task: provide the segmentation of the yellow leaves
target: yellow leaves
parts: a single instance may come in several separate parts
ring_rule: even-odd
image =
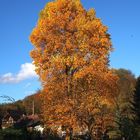
[[[60,10],[64,8],[62,7],[64,7],[66,3],[65,4],[65,0],[57,0],[56,3],[59,11]]]
[[[106,98],[109,98],[104,96],[100,98],[100,101],[101,105],[107,105],[109,108],[112,104],[109,99]]]
[[[93,8],[91,9],[87,12],[87,16],[89,16],[91,20],[95,18],[96,13],[94,9]]]
[[[81,117],[89,117],[86,113],[87,109],[91,114],[100,111],[99,107],[103,104],[108,104],[109,106],[109,101],[104,99],[107,99],[113,91],[115,89],[115,85],[114,81],[116,80],[108,68],[108,56],[110,52],[111,48],[111,43],[110,38],[107,32],[107,27],[103,25],[100,19],[96,18],[94,8],[87,11],[83,8],[79,0],[57,0],[47,4],[47,5],[42,11],[36,27],[33,30],[30,37],[30,40],[34,46],[34,48],[30,54],[33,59],[37,69],[36,70],[40,78],[43,85],[45,97],[44,98],[45,105],[44,106],[44,116],[47,122],[55,124],[56,122],[62,124],[62,123],[75,124],[76,127],[76,122],[79,122],[78,114],[80,113],[85,114]],[[104,98],[99,99],[98,95]]]
[[[30,40],[33,44],[34,45],[36,46],[38,39],[39,30],[36,28],[34,28],[30,37]]]
[[[31,57],[33,57],[35,59],[40,57],[40,53],[39,55],[38,51],[34,50],[33,49],[30,53]]]
[[[42,13],[48,17],[50,20],[51,16],[53,16],[53,15],[56,11],[56,4],[53,2],[49,2],[46,6],[42,12]]]
[[[95,54],[96,58],[100,58],[103,54],[107,54],[110,52],[102,50],[104,49],[101,47],[105,44],[107,48],[109,44],[109,38],[102,39],[102,37],[100,41],[99,34],[100,33],[105,34],[106,29],[105,28],[102,24],[100,20],[95,17],[94,19],[89,19],[88,16],[94,16],[96,12],[92,9],[88,11],[86,16],[84,9],[81,13],[76,14],[76,11],[79,11],[79,8],[81,8],[81,5],[79,0],[74,1],[70,0],[69,1],[61,0],[57,0],[57,1],[49,3],[42,12],[43,14],[44,12],[44,17],[39,19],[37,27],[33,30],[31,37],[31,41],[35,47],[39,49],[42,44],[45,43],[45,48],[43,48],[42,53],[46,54],[48,56],[54,56],[54,54],[59,53],[59,58],[55,59],[55,61],[53,57],[50,57],[50,64],[51,66],[53,62],[55,66],[63,65],[67,64],[68,65],[74,64],[73,65],[73,67],[82,67],[88,63],[90,63],[89,62],[85,60],[86,53],[90,52],[91,54]],[[41,55],[42,59],[39,60],[44,60],[43,55]],[[62,10],[65,10],[65,13],[62,12]],[[45,66],[44,61],[40,62],[44,64]],[[48,20],[48,13],[50,18]],[[35,58],[33,55],[31,57]],[[66,57],[68,58],[62,58],[64,57],[62,56]],[[59,69],[62,67],[63,66],[60,66]],[[76,7],[73,5],[77,5]],[[45,18],[45,14],[46,12],[46,16]],[[77,23],[76,25],[73,23]],[[46,50],[47,48],[47,52],[45,52]],[[68,57],[65,55],[69,55]],[[48,63],[49,64],[47,60],[46,63]],[[65,6],[68,5],[68,7]],[[102,52],[100,53],[97,52]],[[93,56],[92,59],[94,58]]]
[[[81,4],[80,0],[72,0],[77,6],[81,5]]]
[[[86,21],[87,21],[85,16],[81,15],[83,16],[80,15],[79,16],[76,20],[76,22],[77,20],[76,25],[79,30],[85,30],[83,29],[87,28]]]

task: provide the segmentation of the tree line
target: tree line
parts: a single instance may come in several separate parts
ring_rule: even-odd
[[[136,140],[139,139],[140,116],[140,78],[135,78],[135,77],[131,72],[131,71],[123,69],[117,69],[119,70],[115,70],[115,72],[118,76],[119,78],[118,83],[119,87],[119,91],[117,95],[115,97],[115,101],[110,109],[104,104],[101,109],[99,113],[100,114],[96,114],[97,118],[96,123],[94,122],[95,120],[92,121],[92,116],[89,117],[91,118],[87,118],[90,122],[93,127],[97,124],[99,129],[100,127],[100,131],[99,135],[107,130],[109,132],[107,132],[110,136],[112,139],[124,137],[131,140],[132,139]],[[35,94],[25,97],[23,100],[17,101],[13,103],[8,103],[0,104],[0,116],[2,119],[8,110],[16,110],[28,115],[32,115],[33,111],[32,113],[33,102],[34,100],[34,113],[40,115],[43,113],[41,109],[43,106],[42,98],[42,94],[44,94],[42,90],[38,90]],[[80,115],[86,115],[81,113]],[[95,129],[94,127],[94,131],[97,127],[97,125]]]

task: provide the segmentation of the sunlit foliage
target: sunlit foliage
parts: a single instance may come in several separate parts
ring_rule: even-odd
[[[114,102],[113,98],[117,92],[117,88],[116,84],[117,78],[109,68],[109,55],[112,50],[110,36],[107,31],[107,27],[103,25],[100,19],[96,17],[94,8],[89,10],[90,11],[86,11],[81,4],[80,0],[57,0],[53,2],[49,2],[41,12],[38,22],[36,26],[31,33],[30,40],[34,46],[34,48],[31,52],[31,56],[33,60],[36,67],[36,71],[39,76],[43,86],[44,100],[43,113],[44,111],[44,120],[47,125],[64,125],[72,127],[78,129],[83,127],[87,127],[91,134],[93,129],[101,124],[100,119],[98,119],[102,112],[102,109],[110,110],[111,106]],[[105,122],[104,128],[106,127],[107,117],[108,113],[104,113],[102,118]]]

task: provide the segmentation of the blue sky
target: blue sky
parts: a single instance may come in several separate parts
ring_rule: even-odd
[[[26,96],[31,94],[40,88],[40,83],[37,77],[33,71],[30,71],[33,67],[31,63],[32,61],[29,55],[30,50],[32,49],[32,45],[29,41],[29,36],[32,30],[36,24],[40,10],[44,7],[48,0],[0,0],[0,95],[8,95],[16,99],[21,99]],[[81,0],[83,5],[86,9],[93,8],[96,10],[97,17],[101,18],[103,23],[109,27],[109,32],[111,35],[113,46],[115,49],[111,55],[110,60],[111,67],[116,68],[123,68],[131,70],[136,76],[140,76],[140,62],[139,64],[140,56],[139,54],[140,50],[139,42],[140,40],[140,0]],[[6,77],[10,81],[2,81]]]

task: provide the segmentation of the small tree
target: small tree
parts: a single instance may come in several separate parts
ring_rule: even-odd
[[[135,126],[135,130],[137,133],[137,135],[140,139],[140,132],[139,134],[140,126],[140,77],[138,77],[137,80],[134,92],[133,100],[132,105],[132,110],[134,114],[134,121],[133,121]]]

